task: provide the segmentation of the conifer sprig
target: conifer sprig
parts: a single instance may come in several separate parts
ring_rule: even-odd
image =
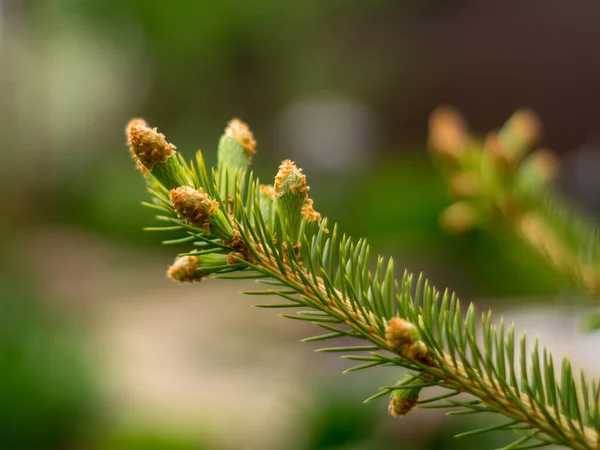
[[[388,409],[393,416],[404,416],[414,407],[453,408],[449,414],[496,413],[508,418],[503,424],[465,432],[462,436],[497,430],[513,430],[521,436],[505,449],[526,449],[555,443],[576,449],[597,449],[600,435],[599,384],[583,375],[575,379],[568,360],[563,360],[558,377],[550,353],[535,340],[532,351],[527,347],[525,335],[516,338],[514,327],[493,323],[491,313],[483,314],[479,327],[473,304],[464,311],[455,295],[446,290],[442,295],[421,276],[417,279],[405,272],[401,280],[396,281],[394,260],[377,257],[375,271],[369,270],[370,258],[369,246],[364,239],[355,241],[340,232],[337,224],[328,229],[327,222],[314,209],[304,174],[290,161],[284,161],[275,179],[274,187],[261,185],[247,169],[253,152],[245,152],[250,142],[255,149],[255,141],[246,126],[236,122],[235,130],[243,130],[243,134],[227,131],[222,139],[232,151],[220,151],[218,171],[207,171],[200,151],[194,164],[172,155],[145,171],[152,202],[145,204],[158,211],[157,219],[166,224],[152,229],[179,232],[180,236],[164,243],[188,243],[193,250],[179,256],[168,272],[169,277],[182,282],[199,281],[208,275],[217,278],[256,279],[266,289],[244,292],[248,295],[277,296],[285,301],[255,305],[264,308],[293,308],[294,312],[282,317],[311,322],[324,331],[304,341],[325,341],[346,336],[361,339],[359,344],[323,347],[322,352],[353,353],[341,356],[358,364],[345,372],[379,366],[404,367],[410,374],[395,386],[384,386],[366,402],[386,395],[392,397]],[[427,398],[422,393],[432,385],[448,389],[445,394]],[[231,170],[227,154],[234,155]],[[180,180],[180,184],[173,187],[173,180]]]

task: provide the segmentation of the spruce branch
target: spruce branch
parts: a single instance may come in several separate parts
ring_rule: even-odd
[[[304,341],[323,341],[344,337],[360,338],[364,344],[323,347],[322,352],[354,353],[341,357],[358,363],[349,372],[380,366],[404,367],[410,374],[394,386],[385,386],[366,401],[390,395],[389,412],[402,417],[415,407],[453,408],[452,414],[493,413],[505,416],[508,421],[496,426],[465,432],[463,436],[498,430],[512,430],[523,435],[506,448],[520,449],[555,444],[583,450],[599,448],[600,414],[598,407],[599,384],[583,374],[575,380],[568,359],[563,360],[557,377],[551,354],[535,340],[530,352],[524,335],[517,339],[513,326],[493,323],[491,313],[483,314],[478,327],[474,305],[469,305],[464,314],[458,298],[447,290],[442,295],[421,276],[416,279],[406,271],[400,281],[395,280],[394,260],[377,257],[375,271],[369,270],[370,250],[365,239],[356,241],[340,233],[337,224],[328,229],[327,220],[314,210],[304,173],[290,161],[284,161],[274,179],[274,186],[263,186],[247,169],[253,152],[246,152],[248,145],[255,149],[255,141],[247,127],[236,121],[234,129],[244,133],[232,132],[230,123],[221,141],[218,170],[208,171],[199,151],[195,162],[187,163],[176,154],[148,165],[137,148],[147,148],[157,141],[156,130],[143,134],[150,142],[132,140],[136,128],[128,127],[128,141],[137,164],[143,166],[152,200],[146,205],[158,211],[157,219],[166,225],[152,229],[179,233],[180,237],[164,243],[189,243],[194,249],[179,256],[167,273],[172,279],[183,282],[200,281],[207,276],[231,279],[254,279],[266,287],[262,290],[244,292],[248,295],[274,296],[282,298],[284,302],[255,305],[264,308],[301,308],[282,317],[309,322],[326,331]],[[422,399],[423,391],[432,386],[440,386],[448,390],[445,394]],[[453,158],[463,150],[456,146],[447,153]]]
[[[465,119],[455,110],[449,107],[439,107],[430,117],[429,146],[455,202],[441,214],[441,223],[450,232],[465,232],[477,226],[486,227],[499,219],[556,271],[570,278],[592,297],[600,298],[600,243],[597,226],[583,213],[575,209],[550,186],[558,170],[558,160],[548,149],[534,149],[541,136],[541,124],[534,112],[524,109],[518,110],[500,130],[491,132],[482,140],[475,139],[469,131]]]

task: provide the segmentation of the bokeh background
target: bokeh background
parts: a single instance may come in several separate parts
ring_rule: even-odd
[[[361,400],[404,375],[387,367],[342,376],[347,364],[335,355],[313,354],[314,346],[297,342],[314,332],[310,325],[281,319],[271,312],[252,308],[250,299],[236,294],[249,284],[211,280],[190,287],[173,283],[163,275],[179,249],[161,247],[159,235],[142,231],[154,218],[138,203],[146,198],[143,181],[127,154],[123,129],[130,117],[143,116],[189,157],[199,148],[212,164],[218,138],[231,116],[248,121],[259,144],[254,168],[263,181],[272,178],[281,159],[291,158],[306,170],[316,208],[353,236],[368,236],[375,252],[395,256],[398,267],[424,273],[439,287],[451,286],[465,299],[513,318],[559,353],[568,353],[592,373],[600,373],[600,362],[593,359],[599,338],[581,331],[581,318],[589,308],[585,299],[508,234],[447,236],[439,228],[437,215],[450,202],[425,150],[428,113],[437,105],[450,102],[464,112],[478,133],[500,126],[520,105],[535,108],[545,122],[544,144],[556,150],[562,161],[560,188],[593,214],[600,208],[600,25],[600,3],[592,0],[446,0],[366,1],[180,0],[0,0],[0,187],[3,191],[0,220],[0,450],[313,449],[474,449],[499,447],[511,437],[501,433],[455,440],[451,436],[492,418],[449,419],[437,410],[417,410],[401,421],[387,416],[385,399],[364,406]]]

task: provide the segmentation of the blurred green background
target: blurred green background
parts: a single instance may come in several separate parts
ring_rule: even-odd
[[[425,273],[437,287],[452,287],[465,299],[515,318],[559,353],[569,351],[576,365],[585,360],[598,338],[579,332],[579,320],[587,307],[584,299],[499,226],[494,234],[475,232],[465,236],[445,236],[439,229],[437,216],[450,202],[425,150],[427,115],[438,104],[451,103],[463,110],[478,133],[497,127],[523,104],[536,109],[546,124],[545,144],[557,150],[562,157],[561,187],[593,212],[599,209],[600,75],[600,4],[591,1],[447,0],[366,1],[164,0],[1,0],[0,5],[0,187],[3,193],[0,225],[0,450],[308,449],[474,449],[499,447],[512,437],[500,434],[454,440],[452,434],[494,418],[446,419],[440,411],[418,410],[400,421],[387,416],[385,399],[363,406],[361,402],[378,388],[404,377],[394,369],[377,369],[341,376],[346,364],[334,355],[312,354],[314,346],[297,342],[314,331],[310,325],[281,320],[271,313],[250,308],[251,300],[236,294],[248,284],[210,280],[190,287],[166,280],[164,272],[179,249],[161,247],[159,235],[141,231],[153,223],[152,214],[138,203],[146,198],[143,180],[128,156],[123,129],[129,118],[142,116],[167,136],[187,158],[201,148],[209,164],[215,161],[216,143],[229,118],[238,117],[249,123],[259,144],[254,169],[264,182],[272,178],[281,159],[292,158],[307,174],[316,208],[353,236],[368,236],[376,252],[395,256],[398,267]],[[593,373],[600,370],[588,357],[585,366]]]

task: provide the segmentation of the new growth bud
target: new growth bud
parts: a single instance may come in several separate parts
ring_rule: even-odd
[[[173,157],[176,155],[175,146],[167,142],[163,133],[158,133],[156,128],[150,128],[144,120],[137,118],[130,121],[126,128],[127,139],[131,154],[136,163],[136,167],[144,174],[151,174],[157,180],[167,189],[172,189],[179,186],[187,185],[191,182],[178,157]]]
[[[513,114],[499,132],[498,136],[500,147],[505,153],[510,160],[515,162],[519,161],[528,150],[540,139],[542,127],[539,119],[537,115],[533,110],[522,108]]]
[[[284,239],[288,239],[294,243],[298,241],[300,227],[302,219],[302,210],[306,203],[308,196],[308,188],[305,176],[299,168],[290,160],[284,160],[280,166],[274,182],[274,190],[275,206],[282,224],[282,228],[285,235],[280,238]]]
[[[201,279],[224,268],[225,265],[238,263],[231,262],[228,255],[220,253],[208,253],[210,254],[193,255],[189,255],[177,257],[175,261],[168,271],[167,274],[170,278],[177,281],[186,282],[201,281]]]
[[[424,344],[420,340],[420,334],[418,328],[410,322],[397,317],[389,320],[385,332],[385,336],[387,344],[392,351],[411,359],[415,358],[420,359],[424,358],[427,354],[427,350]]]
[[[175,262],[170,266],[167,272],[167,276],[173,280],[183,282],[189,282],[200,281],[205,276],[198,271],[199,267],[199,260],[198,256],[182,256],[176,258]]]
[[[529,155],[520,166],[517,173],[518,181],[521,186],[534,190],[542,189],[546,187],[548,183],[555,179],[559,170],[559,162],[555,154],[546,149],[539,149]]]
[[[157,163],[163,163],[176,153],[175,151],[176,147],[166,141],[165,137],[162,133],[158,133],[156,128],[151,129],[143,119],[136,118],[131,120],[126,127],[126,132],[128,144],[132,157],[136,162],[136,167],[144,173],[149,173]]]
[[[431,114],[429,122],[429,135],[428,139],[430,149],[435,153],[443,157],[457,161],[464,157],[471,143],[471,138],[468,132],[467,123],[461,114],[454,108],[447,106],[437,107]]]
[[[238,119],[232,119],[225,130],[225,136],[234,140],[245,149],[249,161],[251,161],[253,155],[256,151],[256,141],[249,127],[243,122]]]
[[[408,414],[414,407],[418,403],[418,398],[409,398],[405,397],[400,394],[392,394],[392,396],[388,408],[388,413],[394,417],[402,417]]]
[[[180,217],[185,219],[189,223],[194,226],[201,228],[208,234],[210,234],[210,219],[214,212],[219,207],[219,203],[211,199],[207,193],[202,188],[194,189],[188,186],[182,186],[170,191],[170,201]]]
[[[296,194],[297,195],[305,200],[308,196],[308,187],[306,181],[306,176],[302,173],[302,169],[298,168],[292,160],[284,160],[279,167],[278,172],[275,178],[274,191],[276,196],[281,197],[288,193]]]
[[[398,417],[402,417],[408,414],[418,402],[419,395],[422,387],[415,386],[422,382],[419,378],[412,375],[407,375],[399,384],[397,389],[393,390],[390,396],[391,398],[388,409],[391,416]]]
[[[440,215],[440,224],[445,230],[451,233],[463,233],[471,230],[479,223],[480,218],[474,206],[469,201],[459,201],[446,208]]]
[[[275,203],[288,237],[293,242],[297,241],[301,222],[303,218],[308,221],[319,221],[321,218],[320,214],[313,209],[313,200],[308,197],[308,188],[305,176],[299,168],[290,160],[284,160],[280,166],[273,185]]]
[[[417,327],[412,323],[401,318],[395,318],[391,319],[388,323],[385,332],[386,341],[390,348],[394,350],[402,350],[403,346],[410,345],[419,340],[420,335]]]
[[[218,166],[217,173],[220,178],[219,183],[221,187],[219,190],[222,198],[227,198],[235,194],[236,177],[239,189],[243,189],[245,185],[247,170],[251,162],[253,154],[256,152],[256,142],[248,126],[244,123],[237,119],[233,119],[228,124],[219,142],[218,151]]]
[[[234,236],[234,231],[231,224],[223,212],[219,207],[219,203],[211,198],[202,188],[194,189],[188,186],[181,186],[170,191],[170,201],[179,216],[184,219],[193,226],[200,228],[208,235],[217,237],[225,241],[230,241]]]

